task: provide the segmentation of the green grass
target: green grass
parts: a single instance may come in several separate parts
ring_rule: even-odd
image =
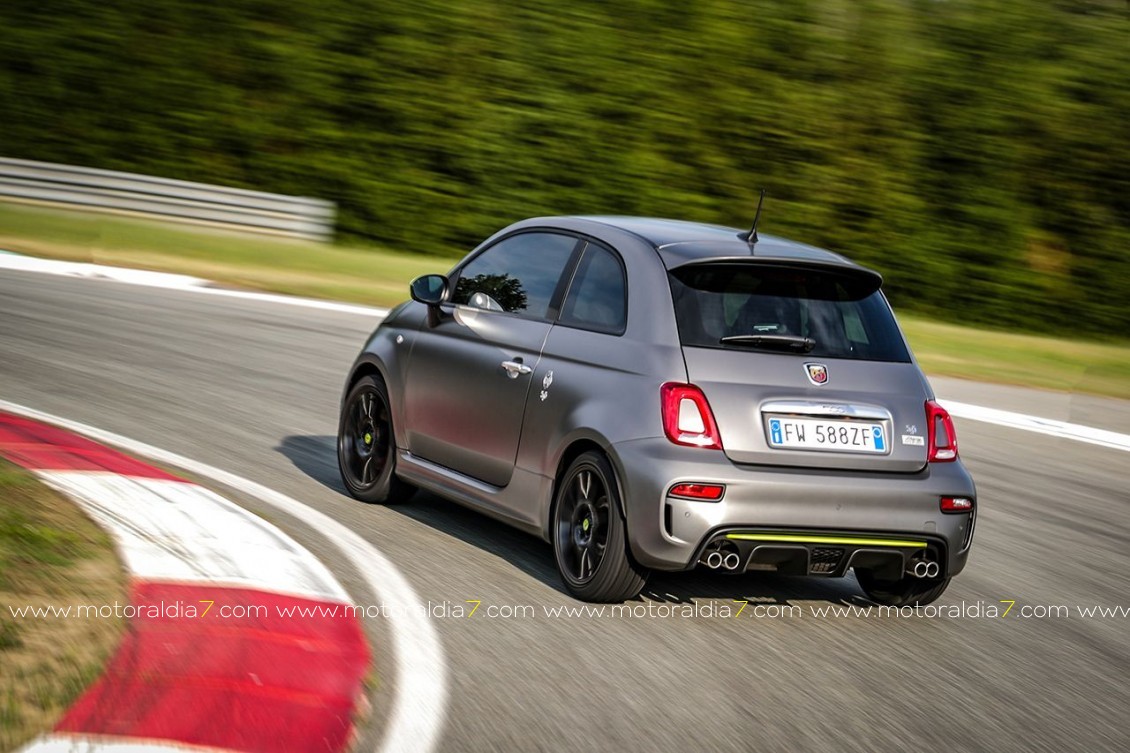
[[[79,536],[72,530],[58,527],[37,512],[52,495],[33,477],[5,463],[0,465],[0,588],[21,587],[28,581],[40,581],[42,568],[54,566],[68,567],[89,553],[90,543]],[[28,500],[28,505],[17,504],[17,500]],[[50,585],[52,581],[42,581],[42,585]]]
[[[50,730],[61,714],[101,672],[107,658],[116,645],[123,625],[119,619],[84,618],[76,619],[16,616],[9,608],[125,603],[125,579],[109,538],[70,501],[53,492],[28,473],[0,459],[0,667],[0,750],[14,749],[36,735]]]
[[[930,374],[1080,393],[1086,393],[1130,399],[1130,345],[1011,333],[945,324],[900,314],[899,320],[924,370]]]
[[[320,244],[165,225],[90,213],[69,212],[0,204],[0,249],[48,257],[190,274],[241,287],[377,305],[392,305],[407,298],[407,284],[415,276],[428,272],[446,272],[454,263],[454,257],[422,256],[385,248]],[[899,317],[917,356],[929,374],[1130,398],[1130,343],[1105,343],[1002,332],[934,322],[901,312]],[[451,249],[456,255],[465,249]]]
[[[447,272],[457,258],[425,256],[372,247],[361,248],[217,231],[189,226],[171,226],[93,213],[63,212],[30,207],[0,204],[0,249],[44,257],[188,274],[246,288],[384,306],[396,304],[407,297],[407,285],[414,277],[429,272]]]

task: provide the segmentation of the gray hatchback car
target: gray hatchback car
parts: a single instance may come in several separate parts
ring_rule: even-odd
[[[651,570],[683,571],[697,566],[727,573],[765,572],[839,578],[852,569],[866,596],[885,605],[925,604],[936,599],[967,562],[976,518],[975,486],[959,457],[953,424],[915,361],[880,288],[881,275],[825,250],[732,228],[666,220],[620,217],[558,217],[520,221],[484,241],[447,275],[426,275],[411,283],[411,300],[393,309],[371,336],[349,374],[342,402],[338,446],[340,473],[349,492],[366,503],[401,502],[418,487],[468,506],[551,541],[559,573],[569,593],[588,601],[619,601],[637,596]]]

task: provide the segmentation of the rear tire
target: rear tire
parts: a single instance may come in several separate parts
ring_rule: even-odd
[[[951,578],[924,579],[907,576],[895,581],[878,579],[869,571],[856,571],[856,578],[868,599],[881,605],[898,607],[905,606],[923,606],[931,603],[941,596],[950,583]]]
[[[344,485],[353,497],[367,503],[393,503],[407,501],[415,491],[415,487],[399,479],[395,474],[396,446],[387,387],[379,376],[365,376],[358,380],[344,400],[339,422],[337,449],[339,469]]]
[[[633,561],[628,550],[626,526],[621,513],[622,507],[613,469],[606,456],[594,451],[587,451],[574,460],[564,474],[555,494],[552,539],[557,569],[567,590],[578,599],[590,602],[619,602],[636,597],[647,582],[647,571]]]

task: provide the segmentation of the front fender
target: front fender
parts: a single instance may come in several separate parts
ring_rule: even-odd
[[[393,309],[372,333],[351,368],[342,393],[341,405],[357,380],[367,375],[377,375],[385,382],[388,392],[396,446],[403,449],[407,446],[403,394],[411,358],[411,351],[416,338],[426,316],[426,306],[412,302],[407,302]]]

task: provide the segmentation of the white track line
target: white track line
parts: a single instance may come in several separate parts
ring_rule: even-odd
[[[260,302],[289,305],[368,317],[375,317],[382,318],[388,314],[389,309],[284,295],[235,290],[212,287],[193,287],[186,289],[195,293],[255,301]]]
[[[389,606],[386,620],[392,635],[396,693],[384,735],[377,750],[383,753],[417,752],[428,753],[437,747],[444,720],[447,696],[446,665],[439,638],[427,614],[427,609],[393,563],[378,550],[353,531],[327,515],[292,498],[255,482],[195,460],[103,430],[0,399],[0,409],[29,418],[49,423],[141,456],[176,467],[246,493],[267,504],[296,518],[334,543],[359,572],[382,604]]]
[[[102,265],[26,256],[6,251],[0,251],[0,268],[76,277],[113,280],[133,284],[167,288],[182,289],[210,284],[210,280],[184,275]]]
[[[954,416],[1091,444],[1130,452],[1130,435],[1061,421],[942,399],[941,403]]]
[[[213,283],[206,279],[183,275],[94,264],[31,257],[0,250],[0,269],[7,269],[115,282],[239,299],[317,309],[369,317],[382,317],[388,314],[388,308],[374,307],[301,297],[212,287]]]
[[[266,303],[299,306],[379,318],[388,314],[386,309],[289,296],[207,287],[208,281],[184,276],[91,264],[81,264],[22,256],[14,253],[0,251],[0,269],[14,269],[52,274],[114,280],[127,283],[256,301]],[[1130,435],[1049,419],[947,400],[939,398],[958,417],[1130,452]]]

